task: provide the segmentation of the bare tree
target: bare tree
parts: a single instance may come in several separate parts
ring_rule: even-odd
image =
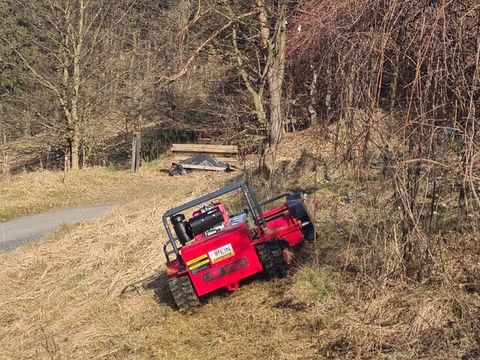
[[[41,51],[43,57],[41,61],[31,62],[22,53],[17,52],[35,79],[55,96],[61,110],[63,126],[59,135],[64,136],[67,142],[69,151],[71,168],[75,170],[80,168],[80,148],[82,141],[82,133],[85,126],[87,108],[90,104],[85,97],[85,88],[102,87],[93,81],[94,76],[101,72],[100,68],[93,62],[99,58],[98,54],[102,49],[103,42],[112,28],[106,28],[106,21],[110,14],[112,2],[107,0],[94,2],[90,0],[53,0],[51,1],[26,2],[22,5],[30,12],[32,23],[32,34],[35,38],[35,44]],[[122,14],[111,26],[117,25],[126,14]]]
[[[283,89],[285,74],[285,63],[287,32],[287,19],[289,6],[293,2],[286,0],[268,2],[264,0],[254,0],[256,18],[254,20],[234,27],[232,31],[233,49],[232,54],[238,71],[246,88],[251,96],[256,111],[256,115],[259,125],[268,129],[270,147],[274,151],[283,137],[285,111]],[[225,11],[230,14],[241,11],[248,11],[245,7],[239,9],[230,7]],[[240,47],[239,42],[243,43]]]

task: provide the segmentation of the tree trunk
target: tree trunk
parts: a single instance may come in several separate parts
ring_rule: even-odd
[[[79,157],[80,139],[80,135],[78,119],[77,106],[75,101],[72,101],[72,109],[70,119],[70,130],[71,164],[71,170],[79,170]]]
[[[286,42],[287,37],[286,26],[286,0],[284,0],[279,5],[277,21],[277,28],[274,38],[268,42],[270,46],[269,51],[269,58],[272,58],[271,63],[267,78],[270,97],[269,108],[270,106],[270,143],[271,149],[275,152],[282,139],[284,130],[284,120],[283,87],[285,68]]]
[[[311,126],[315,125],[317,122],[318,115],[316,110],[317,98],[317,91],[318,75],[318,71],[312,66],[311,65],[312,71],[312,81],[310,86],[309,97],[308,111],[309,115],[310,123]]]
[[[270,142],[272,150],[276,150],[282,139],[284,130],[283,126],[284,122],[283,106],[282,97],[282,89],[276,75],[271,75],[271,79],[269,75],[269,81],[270,99],[269,103],[270,111],[270,135],[271,137]]]
[[[265,5],[265,0],[255,0],[255,4],[258,17],[258,19],[260,26],[260,36],[263,48],[266,49],[269,47],[270,31],[269,25],[268,22],[268,14]]]
[[[70,125],[72,134],[71,135],[71,166],[72,170],[77,170],[80,168],[79,163],[80,133],[80,120],[78,112],[78,106],[80,94],[81,76],[81,65],[80,63],[83,49],[84,31],[84,17],[85,9],[84,0],[79,0],[79,7],[78,33],[76,37],[76,41],[73,45],[73,75],[72,79],[73,83],[73,92],[71,102],[71,123]]]
[[[70,153],[71,151],[70,157],[71,155],[70,161],[70,165],[72,170],[79,170],[79,150],[80,146],[79,142],[78,135],[73,134],[70,139]]]
[[[267,126],[267,118],[264,106],[263,98],[265,82],[261,82],[256,89],[250,80],[244,67],[243,60],[240,52],[238,48],[237,39],[237,34],[235,26],[232,30],[232,38],[233,46],[235,51],[236,63],[238,70],[248,91],[251,95],[255,108],[257,120],[260,125],[266,128]]]
[[[260,124],[265,126],[267,123],[267,118],[263,102],[263,96],[260,94],[251,92],[256,112],[257,119],[259,123]]]
[[[328,66],[326,71],[327,81],[327,86],[325,98],[325,103],[326,115],[328,116],[330,113],[332,106],[332,92],[333,94],[332,87],[332,71],[330,66]]]

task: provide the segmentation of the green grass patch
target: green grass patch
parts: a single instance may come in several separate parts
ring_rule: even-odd
[[[120,170],[119,168],[113,165],[110,165],[105,169],[107,173],[113,174],[117,174]]]
[[[14,217],[14,213],[11,211],[7,210],[3,210],[1,211],[0,212],[0,220],[8,220],[13,218]]]
[[[335,287],[333,281],[333,274],[329,270],[320,268],[308,268],[310,267],[302,269],[300,277],[300,281],[304,283],[305,288],[308,292],[310,296],[318,300],[325,298],[329,296],[335,291]]]

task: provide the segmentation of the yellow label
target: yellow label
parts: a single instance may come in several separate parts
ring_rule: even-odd
[[[206,260],[199,262],[189,266],[189,270],[194,270],[206,264],[209,264],[211,260],[207,259]]]
[[[206,254],[204,254],[200,256],[191,260],[186,263],[187,265],[188,266],[196,262],[201,261],[208,258],[208,255]]]

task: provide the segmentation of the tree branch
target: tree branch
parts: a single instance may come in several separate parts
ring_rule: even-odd
[[[216,38],[220,34],[227,29],[233,24],[239,20],[250,16],[256,13],[254,12],[250,12],[239,16],[231,20],[222,27],[216,31],[208,38],[196,49],[180,71],[178,73],[166,78],[167,79],[161,79],[153,84],[157,84],[164,80],[168,83],[174,82],[182,77],[187,73],[190,66],[203,49]]]

